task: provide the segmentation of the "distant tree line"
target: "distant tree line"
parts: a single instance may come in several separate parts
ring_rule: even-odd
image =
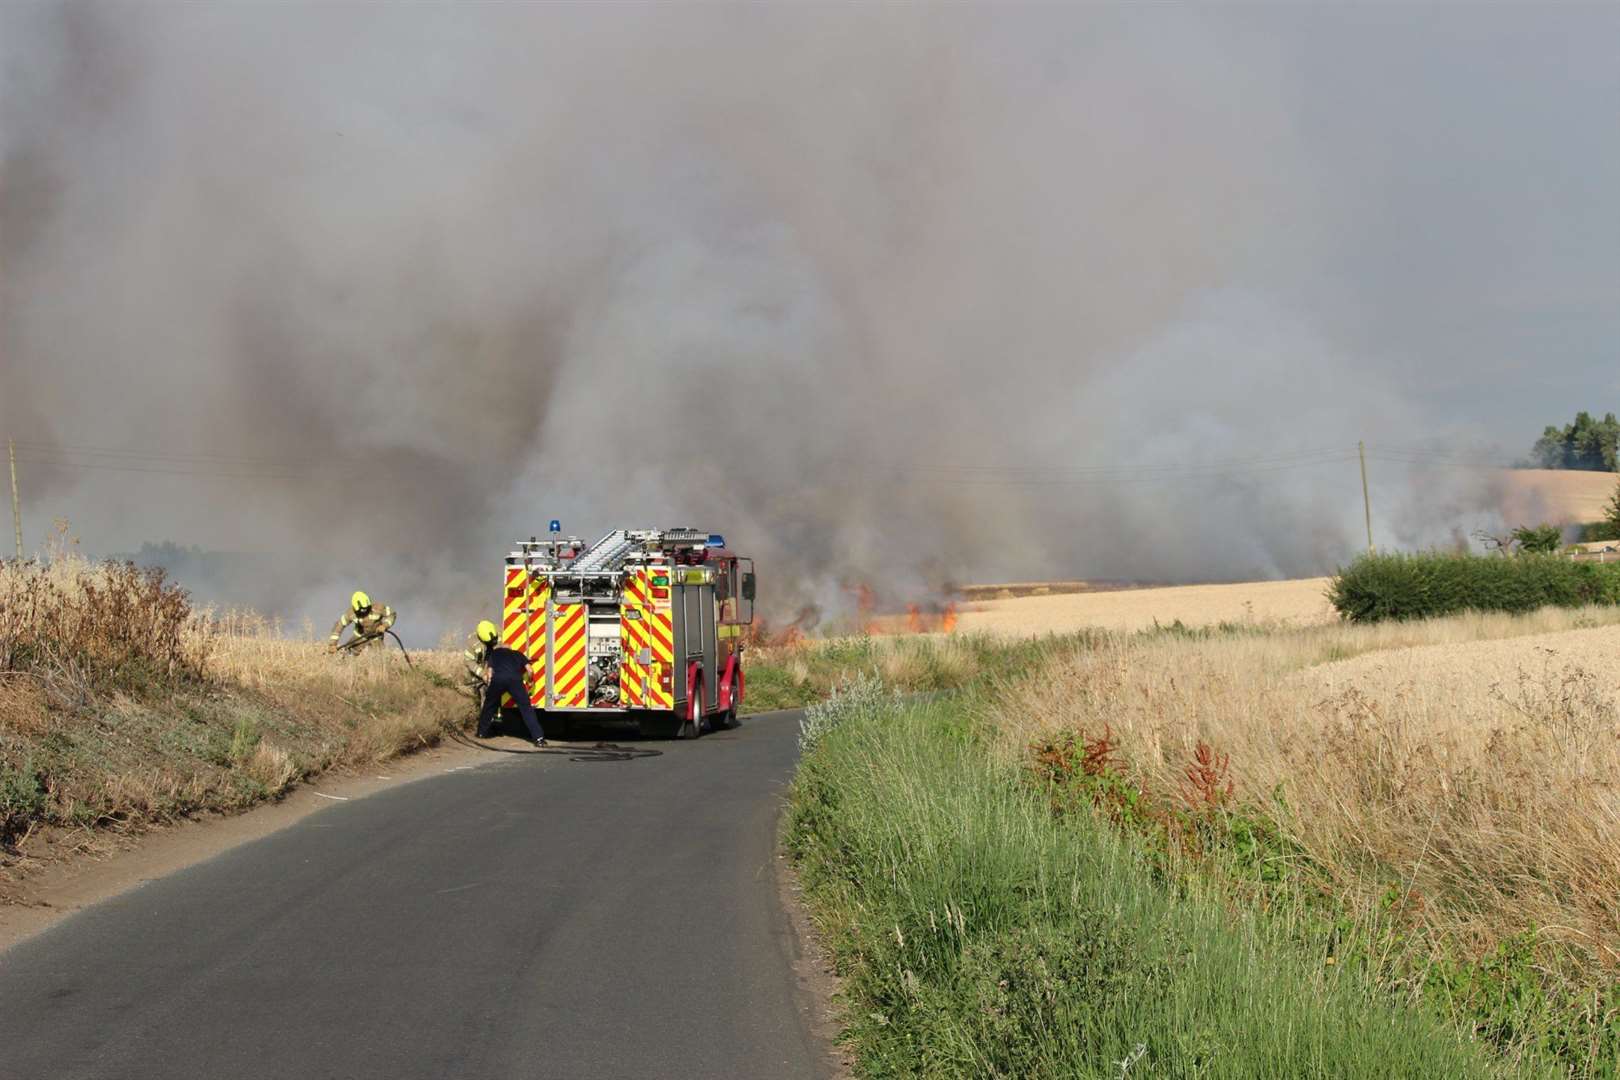
[[[1589,412],[1581,411],[1576,416],[1574,422],[1563,427],[1548,426],[1532,448],[1528,466],[1535,468],[1620,472],[1620,422],[1612,411],[1597,421]]]

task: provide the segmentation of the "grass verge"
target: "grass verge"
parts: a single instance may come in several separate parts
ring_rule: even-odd
[[[470,704],[454,690],[454,654],[417,653],[413,670],[397,655],[330,656],[314,641],[291,640],[253,618],[219,618],[192,608],[184,592],[157,573],[118,564],[93,564],[66,555],[47,564],[22,562],[0,565],[0,853],[18,857],[34,834],[50,829],[130,832],[202,811],[235,811],[281,794],[292,784],[335,767],[379,761],[438,741],[445,732],[468,722]]]
[[[1006,639],[974,634],[887,636],[862,635],[805,641],[787,646],[757,646],[744,652],[748,682],[744,710],[753,713],[799,708],[827,699],[837,689],[862,676],[874,676],[892,689],[912,693],[960,690],[992,676],[1002,679],[1032,670],[1052,650],[1057,639]],[[1065,641],[1088,639],[1091,634],[1061,638]]]
[[[1091,815],[1057,815],[1021,767],[987,751],[964,699],[901,705],[869,677],[811,713],[785,830],[814,912],[845,981],[848,1040],[868,1076],[1080,1077],[1163,1076],[1486,1076],[1505,1067],[1430,1018],[1377,1001],[1361,980],[1334,970],[1265,918],[1229,906],[1191,880],[1174,881]]]

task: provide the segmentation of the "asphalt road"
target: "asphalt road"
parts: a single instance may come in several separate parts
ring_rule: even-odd
[[[810,1028],[811,1002],[793,974],[798,944],[779,895],[773,827],[796,754],[797,714],[775,714],[693,742],[617,740],[626,751],[503,755],[492,764],[411,783],[320,812],[278,833],[84,911],[0,956],[0,1077],[23,1078],[683,1077],[803,1078],[827,1076],[829,1059]]]

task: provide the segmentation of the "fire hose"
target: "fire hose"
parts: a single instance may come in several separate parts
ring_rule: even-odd
[[[338,647],[338,651],[347,651],[377,639],[381,634],[363,635],[358,635]],[[403,643],[391,629],[387,629],[382,632],[395,640],[409,667],[414,668],[414,663],[411,658]]]

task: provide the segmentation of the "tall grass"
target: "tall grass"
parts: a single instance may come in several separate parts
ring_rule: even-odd
[[[751,713],[802,707],[823,700],[840,687],[865,675],[880,679],[887,687],[912,693],[960,689],[994,672],[998,677],[1028,670],[1051,645],[1050,640],[1006,639],[977,634],[930,634],[901,636],[856,636],[822,639],[804,639],[790,645],[752,647],[744,653],[748,683],[745,707]]]
[[[1343,977],[1260,918],[1231,911],[1192,886],[1168,884],[1121,839],[1089,818],[1057,818],[1014,763],[984,752],[959,701],[900,707],[869,684],[845,694],[811,718],[812,739],[792,791],[786,838],[846,985],[848,1034],[864,1075],[990,1077],[1453,1077],[1490,1075],[1501,1067],[1440,1024],[1372,1000],[1361,980]]]
[[[248,613],[223,616],[193,608],[185,592],[156,573],[124,564],[96,564],[59,551],[50,561],[0,563],[0,845],[15,847],[41,826],[129,830],[198,811],[236,809],[280,793],[297,780],[339,765],[373,761],[437,741],[445,731],[468,721],[468,704],[453,691],[454,654],[421,652],[412,671],[395,655],[329,656],[307,632],[300,641]]]
[[[1515,616],[1474,614],[1443,620],[1206,637],[1109,638],[1062,650],[1030,678],[1008,680],[982,713],[1003,761],[1033,763],[1031,752],[1106,738],[1122,798],[1162,809],[1185,805],[1183,790],[1203,748],[1225,760],[1236,823],[1247,830],[1232,843],[1254,844],[1257,831],[1280,839],[1276,860],[1249,872],[1285,870],[1300,896],[1312,895],[1366,945],[1364,958],[1380,983],[1414,1003],[1429,1003],[1513,1053],[1554,1053],[1575,1074],[1611,1075],[1620,1065],[1620,899],[1620,706],[1613,686],[1620,671],[1620,613],[1598,609]],[[1510,643],[1509,638],[1560,629],[1566,632]]]

